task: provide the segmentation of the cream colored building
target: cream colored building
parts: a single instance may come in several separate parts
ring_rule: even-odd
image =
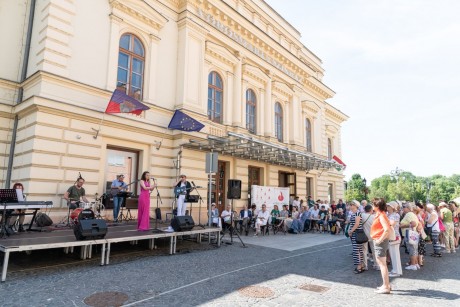
[[[262,0],[228,0],[224,1],[188,0],[62,0],[18,1],[0,0],[0,32],[5,44],[0,50],[0,178],[2,186],[9,186],[14,182],[23,182],[29,200],[53,200],[58,206],[65,207],[61,197],[81,173],[86,180],[85,188],[90,199],[105,192],[106,182],[112,180],[117,172],[125,173],[130,181],[139,178],[143,171],[149,170],[157,180],[163,203],[163,212],[170,210],[173,199],[172,187],[178,173],[185,173],[197,185],[206,187],[205,153],[212,149],[219,153],[219,166],[213,192],[222,206],[226,201],[227,179],[242,180],[242,197],[234,204],[239,207],[248,202],[248,189],[251,184],[291,187],[291,193],[304,198],[310,193],[315,199],[343,198],[343,176],[331,159],[333,155],[341,156],[341,124],[349,118],[326,101],[335,93],[321,81],[324,73],[320,59],[300,42],[300,33]],[[140,116],[125,114],[103,114],[112,92],[118,86],[151,108]],[[181,110],[206,125],[202,132],[187,132],[166,129],[175,109]],[[206,206],[208,190],[204,188],[200,190]],[[152,193],[152,207],[156,206],[156,193]],[[197,218],[197,204],[192,213]]]

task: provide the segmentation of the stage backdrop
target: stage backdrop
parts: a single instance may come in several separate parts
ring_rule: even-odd
[[[278,205],[280,212],[283,205],[289,205],[289,188],[285,187],[277,187],[263,186],[251,185],[251,204],[257,204],[257,210],[260,210],[263,204],[265,203],[269,212],[273,209],[274,205]]]

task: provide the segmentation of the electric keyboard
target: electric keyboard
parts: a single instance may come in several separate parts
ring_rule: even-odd
[[[19,202],[0,203],[0,209],[7,209],[5,210],[12,209],[17,209],[26,210],[31,209],[29,210],[47,208],[52,208],[53,206],[53,202],[51,201],[21,201]]]

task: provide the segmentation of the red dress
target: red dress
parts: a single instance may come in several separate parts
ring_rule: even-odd
[[[142,186],[140,187],[141,191],[138,202],[138,225],[137,229],[141,231],[148,231],[150,228],[150,190],[144,189],[143,190]],[[145,187],[149,188],[150,186],[149,182],[148,181],[144,181],[144,183]]]

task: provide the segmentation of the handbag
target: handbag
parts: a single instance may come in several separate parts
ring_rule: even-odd
[[[409,244],[417,246],[419,243],[420,238],[420,234],[418,232],[411,229],[407,229],[406,231],[406,235],[405,240],[406,238],[406,243]]]
[[[445,232],[445,230],[446,230],[444,225],[440,217],[438,219],[440,232]]]
[[[356,230],[355,231],[356,235],[355,239],[357,244],[360,244],[367,243],[369,240],[363,229],[358,229]]]
[[[431,236],[432,232],[432,229],[437,222],[438,224],[438,220],[431,226],[427,226],[427,224],[424,228],[425,233],[427,236]]]
[[[345,235],[348,239],[349,238],[349,234],[348,233],[350,226],[350,224],[347,224],[345,227]]]

